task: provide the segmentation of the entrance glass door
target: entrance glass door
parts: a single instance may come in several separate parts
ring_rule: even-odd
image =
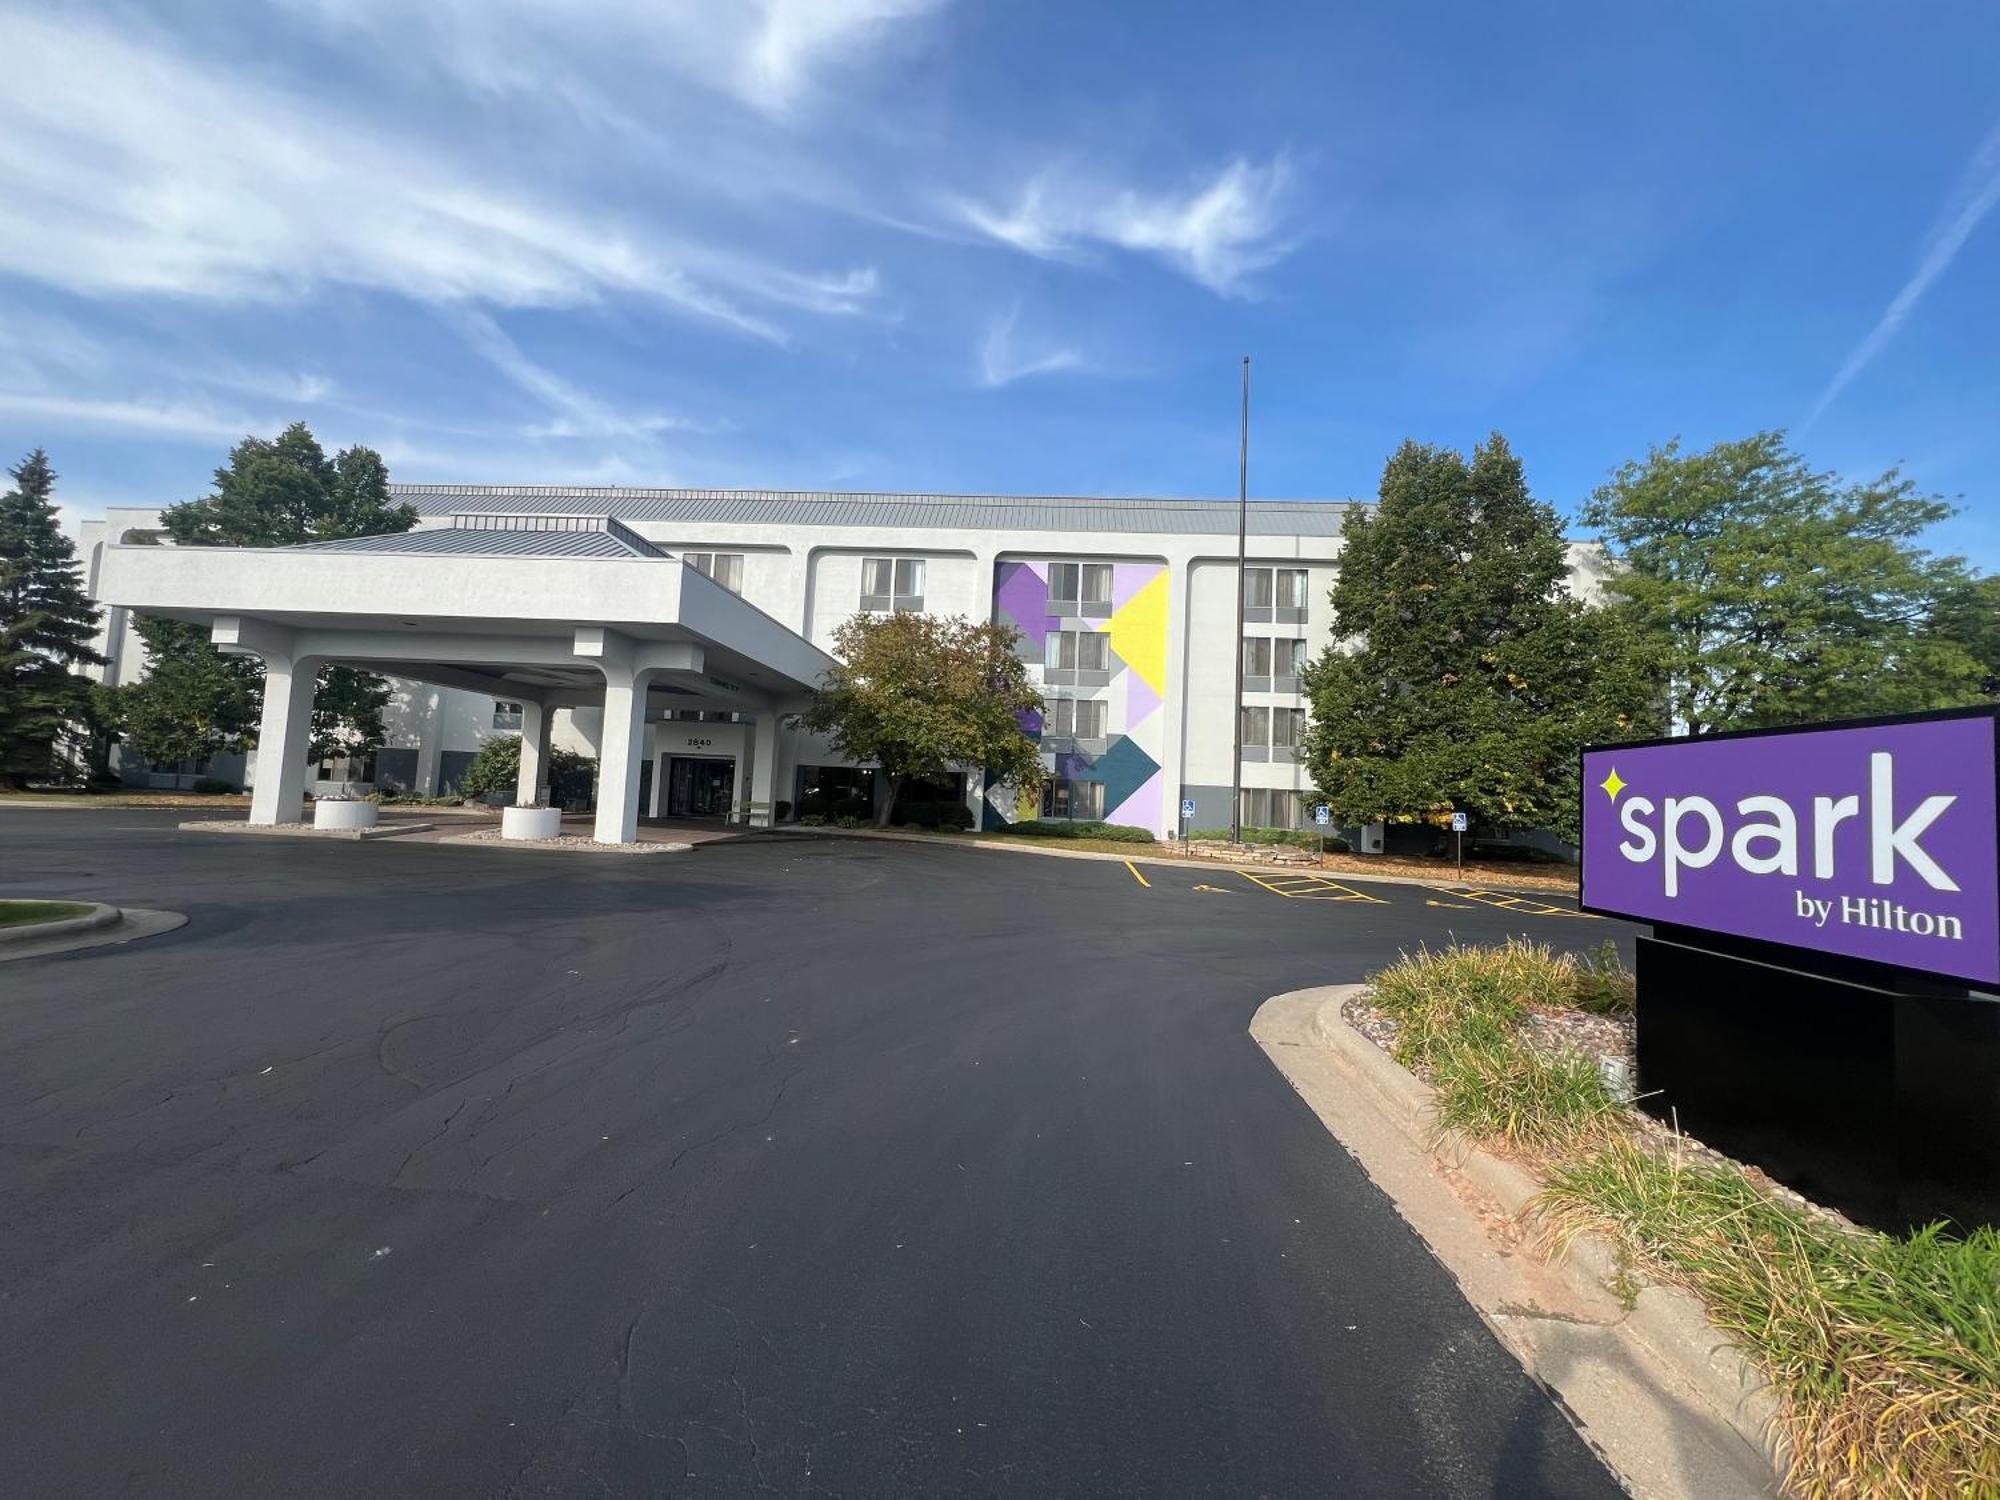
[[[720,818],[728,815],[733,805],[734,761],[727,759],[676,756],[669,759],[665,813],[669,818]]]

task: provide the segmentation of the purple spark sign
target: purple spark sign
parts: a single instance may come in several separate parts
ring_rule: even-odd
[[[1982,708],[1930,715],[1597,748],[1583,752],[1582,906],[1594,912],[1771,942],[1992,986],[2000,985],[2000,797],[1996,797],[1996,710]]]

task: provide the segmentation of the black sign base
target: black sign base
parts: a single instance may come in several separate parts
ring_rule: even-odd
[[[1637,1058],[1642,1109],[1861,1223],[1897,1232],[1945,1218],[1963,1228],[2000,1223],[2000,1003],[1959,994],[1915,994],[1891,990],[1876,975],[1844,979],[1660,937],[1638,940]]]

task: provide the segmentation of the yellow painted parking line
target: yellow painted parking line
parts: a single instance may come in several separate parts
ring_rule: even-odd
[[[1251,883],[1274,894],[1291,899],[1305,899],[1374,904],[1389,904],[1384,900],[1320,876],[1289,876],[1267,877],[1240,870],[1238,874]]]
[[[1438,890],[1436,894],[1479,903],[1499,909],[1525,915],[1594,919],[1594,914],[1505,893],[1479,890]]]
[[[1137,881],[1144,887],[1150,888],[1151,884],[1131,860],[1124,861],[1126,867]]]

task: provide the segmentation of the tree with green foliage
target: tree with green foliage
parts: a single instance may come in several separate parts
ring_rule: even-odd
[[[1971,623],[1952,609],[1970,599],[1971,580],[1961,558],[1934,555],[1919,544],[1926,529],[1953,514],[1954,508],[1891,471],[1873,482],[1849,484],[1809,468],[1776,431],[1689,454],[1673,442],[1624,467],[1586,504],[1581,517],[1607,544],[1612,566],[1609,582],[1625,615],[1662,658],[1671,724],[1692,734],[1937,708],[1978,701],[1993,649],[1962,633]]]
[[[802,719],[808,729],[828,736],[836,749],[851,760],[877,763],[887,780],[887,796],[879,803],[878,824],[885,824],[903,783],[910,778],[941,779],[957,768],[979,767],[1030,799],[1038,793],[1044,776],[1039,745],[1021,726],[1024,715],[1041,711],[1042,701],[1017,653],[1020,632],[1000,623],[899,612],[886,616],[856,615],[835,633],[836,665],[827,675]]]
[[[375,451],[357,445],[329,458],[304,423],[294,423],[275,439],[246,438],[232,449],[228,463],[216,470],[213,494],[164,509],[163,532],[178,546],[276,547],[408,530],[417,518],[412,507],[391,502],[386,465]],[[149,666],[145,679],[122,690],[124,739],[152,762],[200,759],[253,742],[261,712],[262,668],[254,659],[220,653],[200,625],[141,615],[136,625],[148,648]],[[364,754],[380,746],[389,689],[381,677],[338,664],[320,670],[307,757],[315,761],[337,754]]]
[[[1572,840],[1578,835],[1578,750],[1589,741],[1641,735],[1654,725],[1654,667],[1620,615],[1586,606],[1569,590],[1568,546],[1557,513],[1529,493],[1520,462],[1496,433],[1467,460],[1455,450],[1407,441],[1387,462],[1375,510],[1350,512],[1332,601],[1334,642],[1303,675],[1312,710],[1304,743],[1308,768],[1339,823],[1440,821],[1461,810],[1479,825],[1511,829],[1549,828]]]
[[[14,485],[0,498],[0,777],[18,787],[57,774],[56,743],[87,717],[93,683],[76,668],[105,661],[93,646],[100,613],[86,595],[73,543],[60,529],[53,496],[56,477],[43,450],[38,448],[9,470]]]
[[[510,800],[517,794],[522,736],[514,734],[494,737],[483,744],[461,774],[458,785],[460,793],[469,799],[504,793]],[[589,800],[596,762],[564,747],[550,747],[546,772],[549,804],[562,807],[580,806]]]
[[[2000,697],[2000,575],[1985,575],[1967,579],[1963,585],[1944,594],[1932,616],[1931,626],[1938,637],[1961,647],[1977,662],[1980,670],[1978,692],[1985,698]]]

